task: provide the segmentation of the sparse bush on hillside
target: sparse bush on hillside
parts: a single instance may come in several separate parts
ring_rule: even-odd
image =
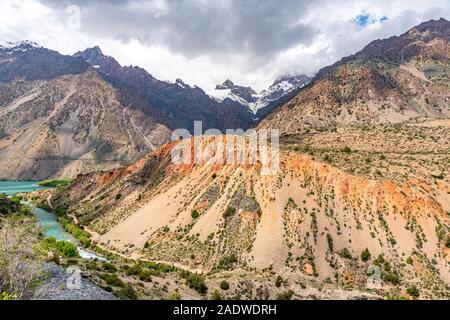
[[[220,260],[218,265],[218,269],[222,269],[227,270],[231,268],[238,260],[237,256],[233,253],[232,254],[225,256]]]
[[[445,244],[447,248],[450,248],[450,237],[448,237]]]
[[[127,283],[124,287],[117,292],[118,296],[123,299],[136,300],[138,299],[138,297],[137,293],[131,284]]]
[[[117,269],[112,263],[106,262],[102,264],[102,269],[107,272],[112,273],[118,272],[117,271]]]
[[[363,252],[362,250],[361,256],[361,260],[365,262],[366,262],[370,259],[371,255],[367,247]]]
[[[153,272],[150,270],[142,270],[139,274],[139,280],[146,282],[151,282],[152,280],[152,276]]]
[[[333,240],[331,235],[328,232],[327,237],[328,246],[330,251],[333,252],[334,248]]]
[[[229,283],[225,280],[223,280],[220,284],[220,288],[223,290],[228,290],[230,287]]]
[[[78,256],[78,250],[74,244],[68,241],[58,241],[53,237],[49,237],[42,241],[41,243],[44,248],[48,250],[52,250],[62,257],[71,258],[79,257]]]
[[[181,296],[178,292],[174,292],[170,294],[167,299],[170,300],[181,300]]]
[[[275,286],[279,288],[282,285],[283,281],[282,277],[278,275],[275,281]]]
[[[134,265],[126,270],[125,273],[129,276],[135,276],[139,275],[142,271],[142,267],[137,264]]]
[[[100,275],[100,278],[104,280],[109,286],[120,287],[124,287],[125,285],[123,281],[115,274],[111,274],[105,273]]]
[[[412,286],[407,288],[407,292],[410,296],[414,298],[418,298],[420,295],[420,291],[416,286]]]
[[[232,216],[236,213],[236,209],[233,207],[229,206],[225,211],[223,215],[224,219],[226,219]]]
[[[0,219],[0,300],[31,299],[39,286],[43,271],[43,260],[42,249],[39,244],[39,231],[33,220],[12,217],[10,218]]]
[[[204,279],[201,275],[195,274],[189,274],[186,279],[186,282],[189,287],[190,288],[195,290],[199,293],[204,294],[206,294],[208,289],[205,283]]]
[[[345,147],[341,150],[343,153],[350,153],[353,151],[347,146]]]
[[[386,282],[390,282],[391,283],[394,285],[398,285],[400,282],[400,278],[398,274],[394,271],[395,272],[388,272],[385,274],[384,274],[383,278]]]
[[[291,290],[287,291],[286,291],[278,294],[277,296],[277,300],[291,300],[294,294],[295,293]]]
[[[193,219],[197,219],[200,215],[198,211],[196,210],[192,210],[191,215],[191,216]]]
[[[57,187],[61,187],[69,185],[72,181],[73,180],[67,179],[65,180],[45,180],[37,183],[38,186],[45,187],[53,188]]]
[[[347,248],[343,248],[340,252],[341,253],[339,253],[342,258],[348,259],[352,259],[352,256],[350,252]]]
[[[212,299],[210,300],[223,300],[223,298],[220,293],[219,291],[215,290],[212,294],[210,298]]]

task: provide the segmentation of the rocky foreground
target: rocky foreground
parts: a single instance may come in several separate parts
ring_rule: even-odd
[[[86,278],[81,277],[81,284],[80,289],[69,289],[67,284],[71,282],[69,278],[73,274],[64,268],[52,263],[49,263],[44,266],[48,275],[44,284],[40,289],[35,298],[38,300],[118,300],[115,296],[96,285]]]

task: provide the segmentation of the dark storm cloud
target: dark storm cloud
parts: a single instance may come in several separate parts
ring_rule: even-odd
[[[187,57],[205,55],[225,56],[229,54],[247,55],[256,61],[271,58],[275,54],[299,44],[310,45],[317,31],[299,22],[306,12],[311,1],[301,0],[228,0],[208,1],[204,0],[130,1],[89,1],[85,0],[73,1],[40,0],[45,3],[63,11],[67,5],[78,5],[81,9],[82,31],[93,36],[118,39],[125,41],[135,38],[146,44],[168,47],[172,51]]]

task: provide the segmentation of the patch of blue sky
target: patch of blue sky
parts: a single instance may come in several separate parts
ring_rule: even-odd
[[[353,18],[351,22],[355,24],[356,24],[362,28],[364,28],[371,24],[378,22],[382,23],[381,22],[389,20],[387,16],[383,16],[382,18],[378,19],[372,18],[370,14],[363,13]]]

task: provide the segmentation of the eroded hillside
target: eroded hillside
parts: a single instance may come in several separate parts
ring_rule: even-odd
[[[167,140],[170,135],[170,130],[136,109],[131,109],[122,105],[115,89],[101,78],[93,69],[83,74],[62,76],[55,79],[29,81],[20,79],[7,83],[0,83],[0,156],[0,179],[41,179],[53,176],[75,177],[77,174],[120,167],[137,159],[143,154],[155,149]]]
[[[426,117],[450,118],[449,76],[450,56],[450,22],[444,19],[436,21],[430,21],[413,28],[403,35],[383,40],[376,40],[357,53],[321,70],[312,83],[294,98],[276,110],[259,124],[260,128],[278,128],[284,133],[296,133],[306,126],[321,127],[339,124],[372,123],[370,124],[399,123],[413,118]]]
[[[201,165],[176,165],[171,162],[170,151],[192,140],[167,145],[127,168],[106,172],[79,176],[72,185],[53,194],[50,201],[52,206],[64,210],[94,235],[94,239],[99,245],[129,257],[170,263],[205,272],[243,271],[255,274],[274,272],[290,279],[306,279],[351,288],[365,288],[367,280],[366,270],[372,263],[381,267],[383,291],[401,295],[407,285],[415,284],[423,288],[424,296],[447,296],[450,282],[449,263],[450,180],[446,170],[438,177],[423,176],[394,179],[388,175],[368,176],[347,170],[292,147],[282,149],[280,169],[275,175],[261,175],[261,165],[228,165],[208,164],[209,155]],[[210,137],[200,142],[212,150],[221,137]]]

